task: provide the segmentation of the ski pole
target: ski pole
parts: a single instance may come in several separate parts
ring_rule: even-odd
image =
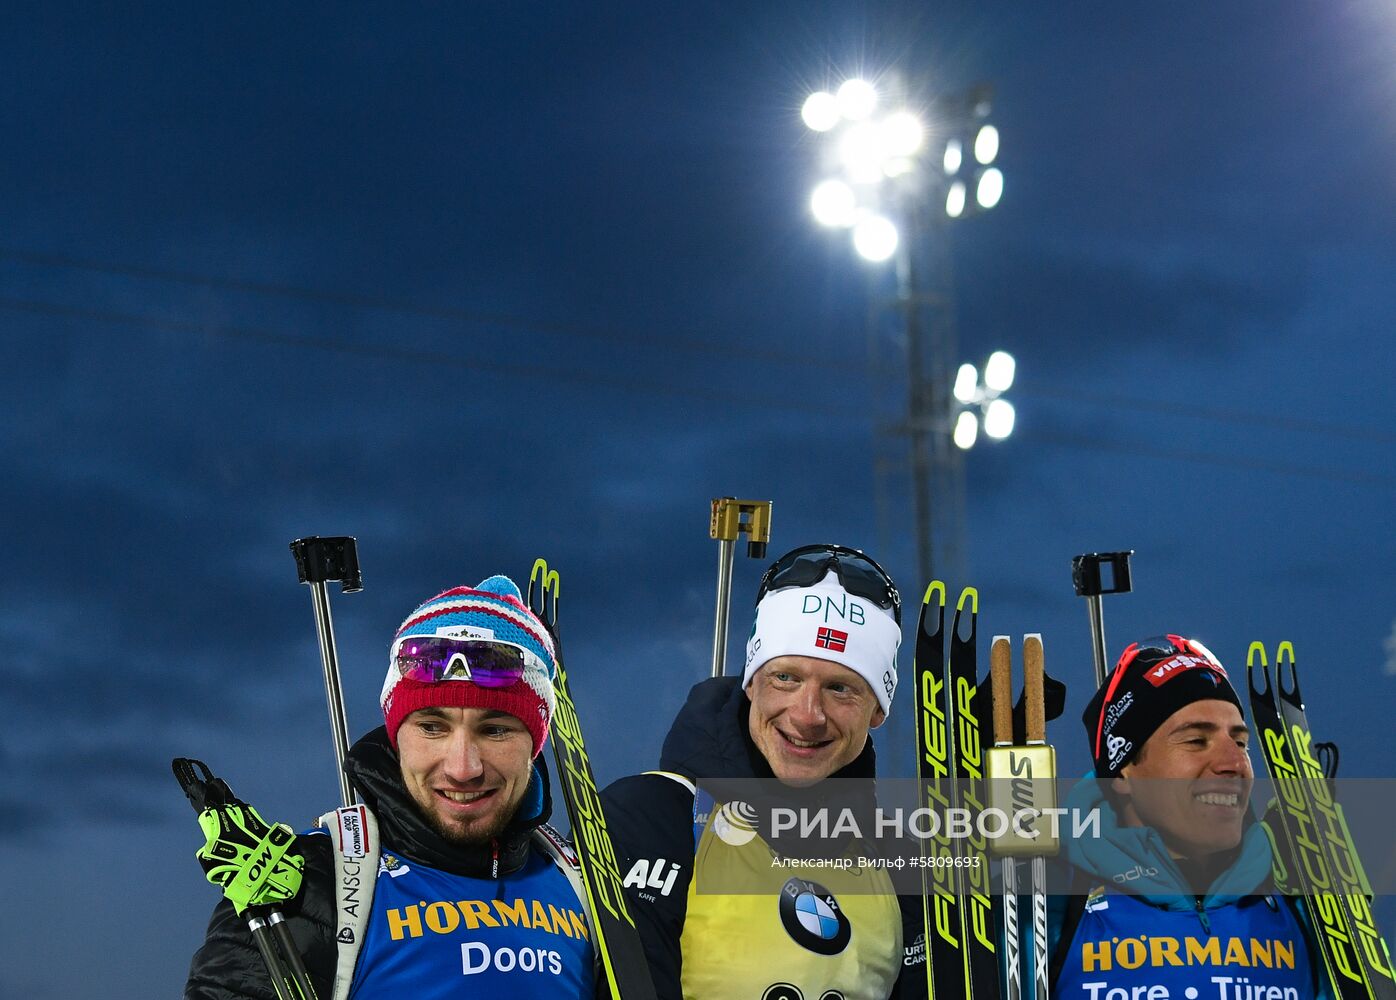
[[[1011,643],[1008,636],[995,636],[991,648],[994,746],[987,754],[991,806],[1011,819],[1002,835],[994,840],[992,853],[1002,859],[1007,1000],[1023,997],[1017,891],[1017,859],[1031,858],[1033,950],[1032,965],[1035,999],[1048,1000],[1046,857],[1058,853],[1059,840],[1055,825],[1043,828],[1044,817],[1056,815],[1055,750],[1045,739],[1046,708],[1044,660],[1040,633],[1023,636],[1025,741],[1019,742],[1013,719]]]
[[[710,537],[719,542],[716,612],[714,630],[712,668],[712,677],[723,677],[728,633],[732,574],[737,537],[744,532],[749,536],[747,548],[748,557],[760,559],[765,557],[770,535],[772,501],[739,500],[731,497],[714,498],[711,503]]]
[[[294,833],[284,824],[268,825],[247,803],[237,798],[224,780],[215,776],[204,762],[186,757],[172,760],[173,774],[196,812],[208,840],[198,856],[210,881],[221,886],[244,920],[269,975],[277,1000],[316,1000],[317,994],[285,920],[274,902],[293,897],[301,882],[303,859],[292,855],[286,863],[282,859],[294,841]]]
[[[326,583],[339,580],[343,594],[362,590],[362,580],[357,557],[356,541],[353,537],[343,536],[324,537],[308,536],[291,542],[290,547],[296,561],[299,581],[310,586],[321,657],[326,696],[343,806],[352,806],[358,801],[343,767],[348,748],[347,728],[334,633]]]
[[[1107,648],[1105,638],[1101,595],[1132,592],[1129,560],[1134,550],[1116,552],[1090,553],[1075,556],[1072,560],[1072,575],[1076,594],[1086,598],[1091,630],[1096,684],[1097,688],[1105,683],[1107,669],[1106,662]],[[1109,565],[1111,578],[1110,586],[1104,586],[1101,570],[1102,565]]]
[[[1009,636],[999,635],[993,638],[990,652],[991,686],[993,702],[993,747],[990,751],[989,763],[991,779],[1003,780],[997,767],[1001,753],[1013,744],[1013,713],[1011,648]],[[1004,1000],[1020,1000],[1022,995],[1020,957],[1020,936],[1018,910],[1017,859],[1009,854],[1001,857],[1004,942],[1005,946],[1004,962],[1005,980]]]

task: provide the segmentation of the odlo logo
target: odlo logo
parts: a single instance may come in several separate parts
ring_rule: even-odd
[[[1134,867],[1122,873],[1117,874],[1112,877],[1115,882],[1122,884],[1145,877],[1156,877],[1159,873],[1158,869],[1150,867],[1142,867],[1136,864]]]
[[[1117,767],[1120,761],[1132,750],[1133,743],[1120,736],[1110,736],[1107,741],[1107,745],[1109,756],[1109,766],[1113,768]]]
[[[802,947],[821,955],[837,955],[846,948],[851,938],[851,925],[832,893],[818,883],[798,878],[790,878],[782,888],[779,897],[779,913],[783,927],[794,941]]]

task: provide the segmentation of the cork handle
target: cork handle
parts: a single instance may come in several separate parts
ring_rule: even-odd
[[[991,677],[993,704],[994,745],[1008,745],[1013,742],[1012,719],[1013,708],[1012,686],[1011,646],[1009,637],[1000,635],[993,638],[990,654]]]
[[[1044,666],[1044,658],[1041,634],[1032,633],[1024,636],[1023,647],[1027,742],[1032,743],[1045,743]]]

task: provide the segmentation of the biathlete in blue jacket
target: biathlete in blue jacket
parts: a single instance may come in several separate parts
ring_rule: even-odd
[[[592,997],[595,980],[589,923],[570,847],[544,825],[551,808],[548,778],[540,752],[548,736],[554,705],[555,654],[552,639],[508,578],[494,575],[474,588],[449,589],[417,607],[396,632],[380,700],[386,725],[356,742],[344,768],[377,823],[376,865],[342,847],[368,825],[355,825],[352,838],[315,833],[297,838],[293,850],[305,858],[300,892],[282,907],[320,999],[408,997],[418,1000],[470,997]],[[194,956],[184,997],[200,1000],[274,1000],[273,988],[246,926],[225,899],[213,914],[205,943]]]
[[[1082,714],[1095,771],[1074,788],[1065,805],[1081,816],[1099,810],[1100,835],[1075,838],[1065,844],[1073,895],[1053,897],[1049,922],[1049,947],[1054,969],[1053,1000],[1113,1000],[1140,996],[1160,1000],[1228,1000],[1269,997],[1299,1000],[1328,995],[1317,954],[1310,954],[1308,920],[1296,901],[1277,894],[1271,881],[1272,850],[1263,828],[1249,810],[1253,778],[1248,729],[1238,697],[1220,661],[1197,641],[1172,634],[1131,644]]]

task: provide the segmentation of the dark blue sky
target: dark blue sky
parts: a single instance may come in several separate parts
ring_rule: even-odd
[[[1194,633],[1237,669],[1252,638],[1296,641],[1315,730],[1342,741],[1346,774],[1389,775],[1396,599],[1389,514],[1396,485],[1390,318],[1396,309],[1396,12],[1365,2],[1100,6],[836,3],[348,6],[247,5],[194,15],[183,5],[6,11],[0,36],[0,384],[3,551],[0,610],[8,723],[0,739],[0,836],[7,848],[0,995],[137,997],[177,991],[215,895],[192,861],[198,830],[167,769],[172,755],[201,756],[270,816],[302,825],[337,798],[307,591],[296,584],[287,541],[303,533],[357,535],[366,590],[335,602],[351,730],[373,727],[389,634],[423,597],[501,571],[523,576],[538,553],[561,569],[569,667],[601,780],[653,765],[668,721],[708,665],[715,551],[705,532],[708,499],[726,494],[775,500],[773,552],[818,539],[869,547],[918,599],[907,511],[878,523],[872,477],[875,383],[866,366],[867,268],[807,215],[813,149],[797,111],[809,89],[897,65],[947,91],[992,80],[1008,190],[999,208],[952,230],[962,355],[1008,347],[1019,356],[1018,434],[969,456],[968,575],[981,591],[982,633],[1043,631],[1050,670],[1069,684],[1067,715],[1054,728],[1064,773],[1085,768],[1078,718],[1092,687],[1085,609],[1069,588],[1069,557],[1085,549],[1136,548],[1136,593],[1106,606],[1111,645],[1169,629]],[[744,634],[758,567],[738,563],[732,645]],[[888,737],[911,740],[904,702]]]

